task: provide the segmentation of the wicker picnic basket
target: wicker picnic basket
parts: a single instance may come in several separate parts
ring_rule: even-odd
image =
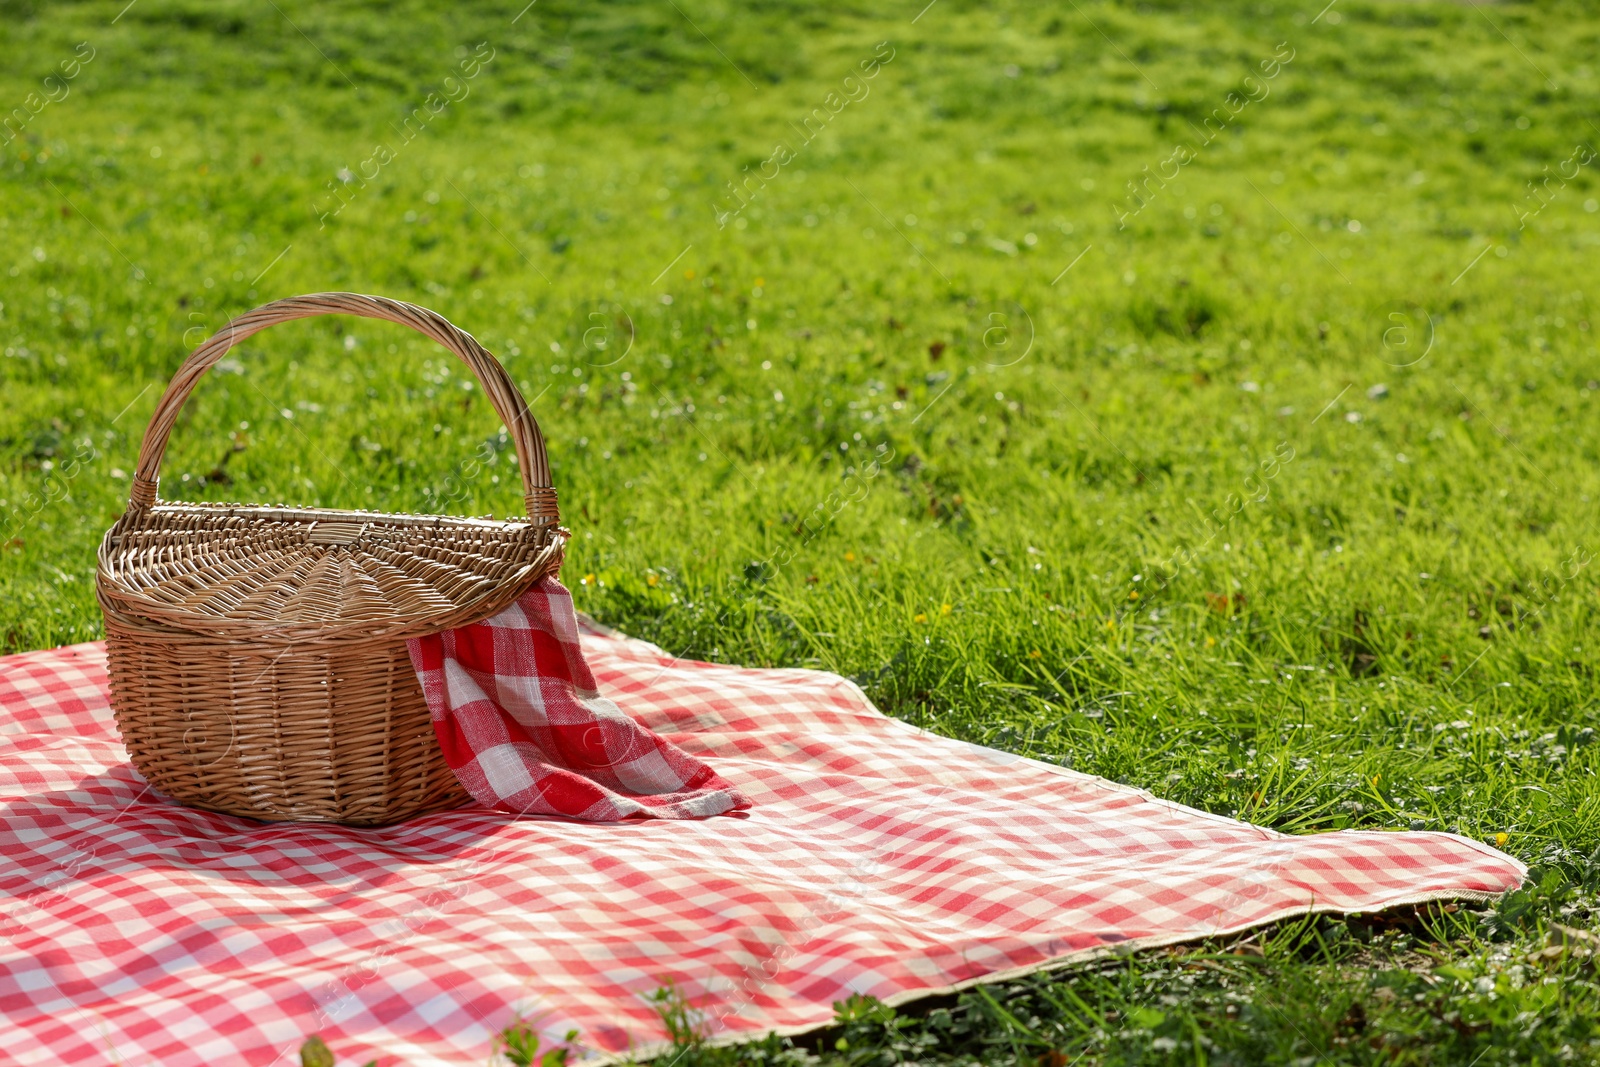
[[[190,354],[163,394],[143,438],[127,511],[108,531],[98,553],[97,594],[105,616],[113,710],[132,763],[155,789],[196,808],[266,820],[380,825],[463,803],[467,797],[444,761],[404,642],[495,614],[560,565],[564,541],[542,436],[521,394],[499,363],[476,340],[431,311],[403,302],[358,294],[326,293],[274,301],[236,319]],[[502,521],[275,506],[159,502],[156,491],[162,457],[181,408],[202,374],[239,343],[272,324],[325,314],[349,314],[401,323],[441,343],[468,365],[513,438],[529,521]]]

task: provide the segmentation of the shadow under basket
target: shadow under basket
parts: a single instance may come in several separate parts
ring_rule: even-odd
[[[406,646],[407,640],[491,617],[560,566],[567,532],[560,528],[543,439],[519,391],[501,367],[475,340],[432,312],[401,302],[354,294],[320,294],[278,301],[240,317],[190,354],[158,404],[143,441],[128,510],[108,531],[99,549],[96,591],[105,619],[112,708],[131,762],[155,790],[194,808],[270,821],[302,821],[377,826],[460,805],[468,798],[445,761]],[[353,314],[403,323],[440,342],[470,366],[515,444],[528,520],[504,521],[276,506],[159,502],[156,491],[161,460],[180,409],[200,376],[238,343],[275,322],[324,314]]]

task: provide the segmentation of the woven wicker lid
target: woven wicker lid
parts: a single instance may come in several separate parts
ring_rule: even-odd
[[[129,509],[109,530],[99,550],[97,593],[123,616],[136,616],[156,629],[171,628],[267,642],[333,640],[349,636],[415,636],[494,615],[559,564],[567,531],[561,529],[542,436],[520,393],[497,361],[472,338],[432,312],[403,302],[356,294],[326,293],[274,302],[238,318],[190,354],[159,402],[142,443]],[[274,323],[323,314],[352,314],[404,323],[439,341],[471,367],[514,440],[529,519],[515,522],[277,506],[159,502],[156,491],[161,460],[178,412],[200,376],[239,342]]]

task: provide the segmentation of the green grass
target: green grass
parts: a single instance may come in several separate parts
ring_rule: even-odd
[[[1582,951],[1543,952],[1554,924],[1591,926],[1600,879],[1598,503],[1600,484],[1597,161],[1600,21],[1578,4],[1339,3],[1314,22],[1321,3],[969,4],[867,6],[575,3],[461,7],[145,0],[49,5],[5,0],[0,105],[28,109],[21,136],[0,148],[0,650],[97,638],[92,550],[123,504],[143,423],[184,352],[233,315],[277,296],[332,288],[376,292],[430,305],[486,342],[522,384],[549,439],[572,541],[566,575],[587,611],[687,656],[828,668],[857,678],[885,711],[941,732],[1068,765],[1287,831],[1427,827],[1499,842],[1535,867],[1535,884],[1494,908],[1294,925],[1248,943],[1166,952],[978,990],[907,1017],[856,1005],[838,1030],[804,1048],[684,1049],[682,1057],[769,1062],[815,1054],[839,1062],[1506,1064],[1600,1059],[1600,984]],[[171,497],[509,514],[517,478],[491,413],[445,354],[394,326],[325,319],[279,327],[247,344],[198,389],[175,434],[162,488]],[[779,141],[792,156],[738,217],[717,221],[729,181],[768,169]],[[1196,156],[1132,213],[1126,183],[1159,170],[1183,141]],[[831,93],[863,88],[808,145],[796,130]],[[1195,131],[1233,92],[1248,103],[1208,147]],[[407,143],[403,121],[444,90],[458,96]],[[883,43],[893,52],[869,83],[843,81]],[[84,41],[94,57],[27,105]],[[1554,173],[1537,214],[1527,183]],[[459,79],[483,41],[494,58]]]

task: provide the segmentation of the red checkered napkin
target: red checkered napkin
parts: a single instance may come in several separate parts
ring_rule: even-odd
[[[687,820],[749,807],[749,801],[702,762],[633,720],[612,700],[601,695],[579,644],[579,628],[570,592],[553,578],[546,578],[494,618],[408,641],[409,652],[431,712],[436,734],[449,766],[472,797],[486,806],[515,813],[565,816],[590,821],[616,821],[636,815]]]

